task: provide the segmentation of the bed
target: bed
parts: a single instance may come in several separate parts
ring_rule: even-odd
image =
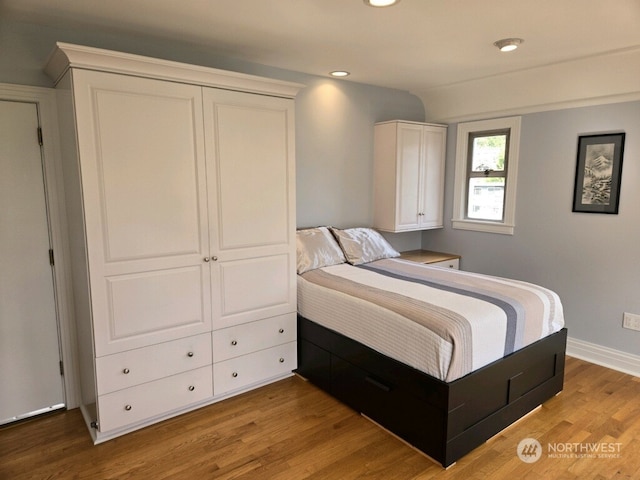
[[[553,291],[529,283],[420,264],[399,259],[398,254],[375,230],[360,228],[343,230],[326,227],[298,231],[298,374],[380,425],[445,467],[454,462],[562,390],[566,336],[561,301]]]

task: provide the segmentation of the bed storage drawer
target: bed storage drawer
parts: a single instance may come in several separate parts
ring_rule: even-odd
[[[298,339],[298,360],[299,366],[296,373],[315,384],[326,391],[331,391],[331,354],[327,351],[304,339]]]
[[[437,408],[416,397],[402,385],[363,370],[336,356],[332,356],[331,363],[331,394],[359,412],[373,419],[379,424],[393,432],[418,448],[441,454],[441,438],[437,435],[429,435],[425,436],[425,432],[443,432],[445,428],[443,421],[444,416]],[[427,422],[420,421],[420,417],[416,417],[415,411],[423,412],[425,418],[438,419],[437,426],[433,421]]]

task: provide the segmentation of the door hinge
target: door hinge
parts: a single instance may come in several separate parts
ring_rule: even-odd
[[[64,375],[64,370],[63,363],[61,360],[59,363],[60,375]]]
[[[50,265],[53,266],[54,266],[54,251],[51,249],[49,249],[49,257]]]
[[[42,129],[43,128],[39,127],[37,129],[38,142],[40,146],[43,146],[43,136]]]

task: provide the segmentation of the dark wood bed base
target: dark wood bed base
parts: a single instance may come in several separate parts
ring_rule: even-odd
[[[563,384],[567,331],[563,329],[556,333],[450,383],[444,382],[405,365],[355,341],[306,319],[298,315],[298,374],[357,411],[362,413],[444,466],[448,466],[562,390]]]

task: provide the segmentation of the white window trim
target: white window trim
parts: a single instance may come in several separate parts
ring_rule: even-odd
[[[455,168],[454,201],[452,224],[453,229],[471,230],[483,232],[513,235],[515,226],[516,186],[519,151],[521,116],[461,123],[457,127],[456,161]],[[504,217],[503,222],[475,220],[465,218],[466,188],[467,178],[468,144],[469,133],[505,129],[510,128],[509,152],[504,207]]]

